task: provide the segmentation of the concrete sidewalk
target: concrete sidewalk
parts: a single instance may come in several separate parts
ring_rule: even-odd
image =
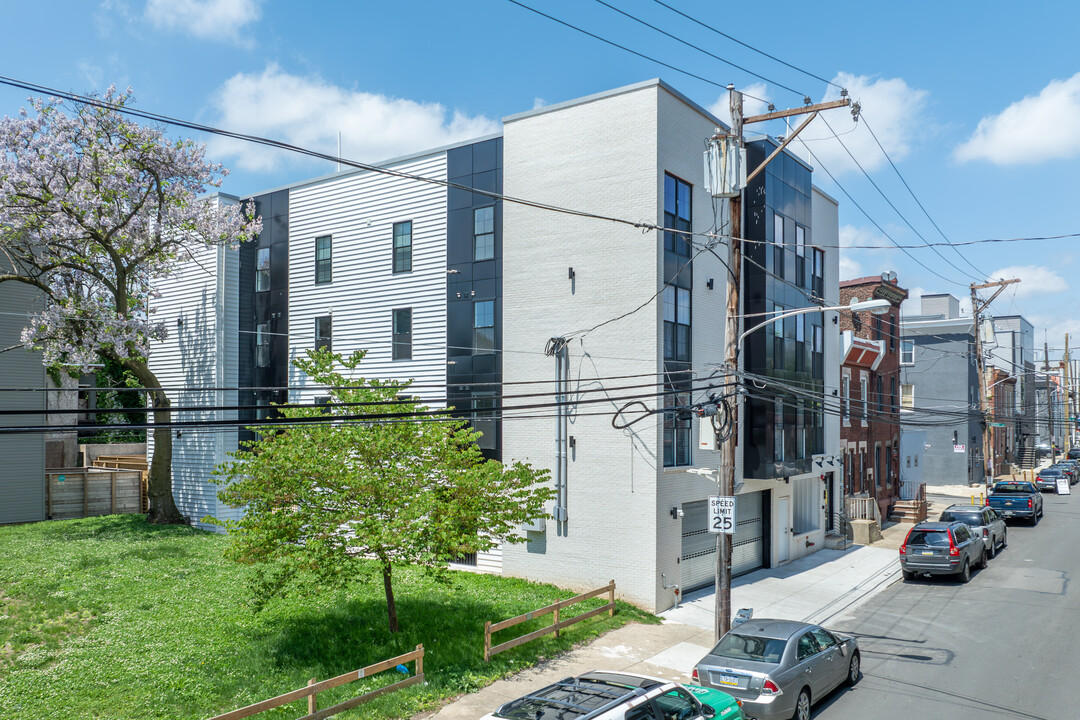
[[[713,644],[714,597],[710,588],[690,594],[679,607],[661,613],[662,625],[629,624],[552,660],[453,701],[432,716],[441,720],[476,720],[495,710],[498,706],[565,677],[596,669],[634,672],[688,683],[694,666]],[[752,607],[756,616],[801,620],[828,625],[833,623],[900,578],[898,555],[894,549],[854,546],[846,551],[823,549],[778,568],[755,571],[733,581],[732,596],[733,608]]]

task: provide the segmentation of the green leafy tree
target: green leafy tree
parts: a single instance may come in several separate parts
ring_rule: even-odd
[[[518,526],[528,520],[545,515],[544,504],[554,496],[546,481],[548,473],[521,462],[505,464],[485,459],[475,443],[478,434],[447,413],[413,418],[428,408],[404,397],[410,383],[363,379],[356,371],[365,354],[359,351],[346,358],[321,349],[293,363],[317,384],[329,387],[329,407],[279,406],[280,417],[298,423],[252,427],[258,435],[217,468],[214,481],[223,486],[218,495],[226,504],[246,510],[241,520],[221,522],[233,538],[228,553],[235,561],[258,566],[256,596],[258,604],[286,592],[295,581],[313,581],[321,587],[342,587],[362,576],[374,560],[384,584],[390,632],[399,631],[393,587],[393,566],[410,565],[442,569],[450,559],[505,543],[523,542]],[[391,415],[383,419],[362,420],[349,415]]]

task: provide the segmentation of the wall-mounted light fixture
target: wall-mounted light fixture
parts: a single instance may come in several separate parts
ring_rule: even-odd
[[[461,274],[459,270],[455,269],[447,269],[446,272],[448,274]]]
[[[676,520],[684,516],[683,510],[678,506],[673,506],[670,511],[671,517]]]
[[[575,449],[576,447],[576,438],[573,436],[569,436],[568,440],[569,444],[570,449]]]
[[[182,317],[178,317],[176,322],[178,331],[182,330],[183,324],[183,319]]]
[[[714,286],[714,280],[713,278],[709,278],[706,283],[706,287],[710,290],[712,290]]]
[[[574,280],[576,276],[573,267],[569,267],[568,270],[568,279],[570,280]]]

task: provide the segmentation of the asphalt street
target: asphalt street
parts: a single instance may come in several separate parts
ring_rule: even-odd
[[[814,716],[829,720],[852,720],[1016,718],[1063,720],[1080,719],[1080,586],[1070,581],[1080,576],[1080,495],[1061,496],[1046,494],[1044,518],[1036,528],[1021,522],[1008,524],[1008,547],[965,585],[948,578],[896,583],[830,627],[859,637],[863,660],[863,679],[854,688],[836,691],[815,708]]]

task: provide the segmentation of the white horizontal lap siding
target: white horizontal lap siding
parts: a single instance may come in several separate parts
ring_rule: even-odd
[[[236,313],[238,250],[211,247],[196,250],[193,259],[184,263],[172,277],[159,279],[154,286],[162,295],[154,305],[154,319],[164,323],[169,337],[151,345],[150,366],[167,393],[173,408],[236,405],[236,391],[216,391],[210,388],[236,384],[236,357],[232,358],[232,376],[222,371],[228,359],[228,344],[235,344],[236,322],[231,322],[232,336],[227,336],[230,326],[221,327],[222,317]],[[225,450],[235,448],[235,431],[214,427],[182,429],[179,436],[173,431],[172,482],[174,499],[180,511],[199,527],[212,528],[203,518],[217,513],[217,487],[208,481],[216,465],[225,459]],[[236,412],[205,410],[178,410],[173,413],[173,421],[207,421],[236,418]],[[153,457],[153,432],[147,432],[147,458]],[[218,308],[218,296],[223,293],[224,308]]]
[[[416,380],[415,394],[436,404],[445,394],[446,360],[446,187],[374,173],[361,173],[297,188],[290,192],[289,279],[289,359],[300,357],[314,345],[315,317],[331,314],[333,351],[346,355],[360,348],[368,351],[358,375],[371,379]],[[412,360],[392,360],[392,309],[412,308]],[[392,273],[394,223],[412,221],[412,272]],[[445,152],[392,165],[394,169],[439,179],[446,179]],[[315,285],[315,237],[332,236],[332,283]],[[289,385],[294,387],[312,384],[305,374],[290,366]],[[320,391],[293,390],[294,401],[311,401]]]

